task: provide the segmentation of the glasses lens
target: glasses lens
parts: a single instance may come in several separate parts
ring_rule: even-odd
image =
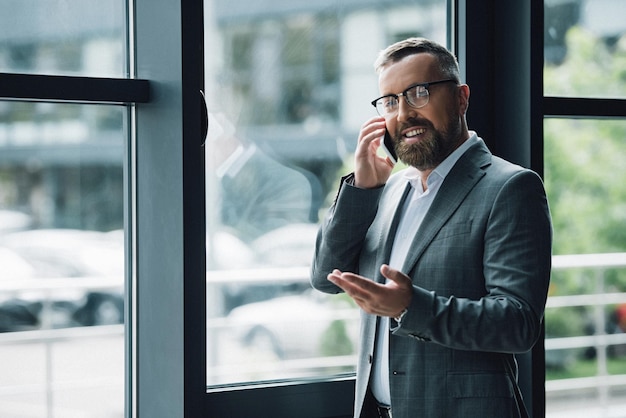
[[[393,96],[387,96],[389,97],[384,97],[380,99],[376,102],[376,106],[377,110],[381,116],[392,114],[397,110],[398,106],[398,98]]]
[[[428,102],[429,96],[429,92],[427,88],[423,86],[419,85],[406,91],[405,96],[408,102],[411,106],[415,108],[419,108],[425,106]]]

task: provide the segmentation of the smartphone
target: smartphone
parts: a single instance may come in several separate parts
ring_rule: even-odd
[[[393,141],[389,132],[386,128],[384,138],[381,145],[383,149],[390,159],[394,165],[396,164],[398,160]]]

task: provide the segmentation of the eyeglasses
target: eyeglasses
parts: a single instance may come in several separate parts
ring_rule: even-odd
[[[404,97],[409,105],[414,108],[420,108],[426,105],[429,100],[429,87],[436,84],[448,82],[457,82],[453,79],[445,79],[436,81],[424,83],[418,83],[409,87],[401,93],[397,94],[391,94],[380,97],[371,102],[371,103],[376,109],[380,116],[386,117],[394,115],[398,111],[399,105],[399,100],[400,96]]]

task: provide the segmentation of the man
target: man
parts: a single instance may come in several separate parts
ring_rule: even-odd
[[[470,93],[467,85],[460,83],[457,60],[443,47],[426,39],[412,38],[392,45],[382,52],[376,63],[382,97],[372,102],[381,116],[368,120],[361,128],[355,153],[355,172],[343,180],[339,193],[319,231],[312,268],[312,284],[316,289],[329,293],[347,292],[362,309],[362,332],[356,384],[355,418],[391,416],[395,418],[436,417],[515,417],[521,414],[516,397],[516,365],[513,354],[529,351],[539,336],[550,276],[552,228],[543,184],[537,174],[493,156],[476,133],[468,130],[465,118]],[[391,135],[399,158],[409,167],[392,175],[392,162],[376,153],[386,128]]]

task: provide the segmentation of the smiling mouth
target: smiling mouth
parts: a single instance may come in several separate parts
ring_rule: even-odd
[[[405,140],[405,142],[409,144],[417,142],[420,136],[426,132],[426,128],[416,128],[405,132],[403,136]]]

